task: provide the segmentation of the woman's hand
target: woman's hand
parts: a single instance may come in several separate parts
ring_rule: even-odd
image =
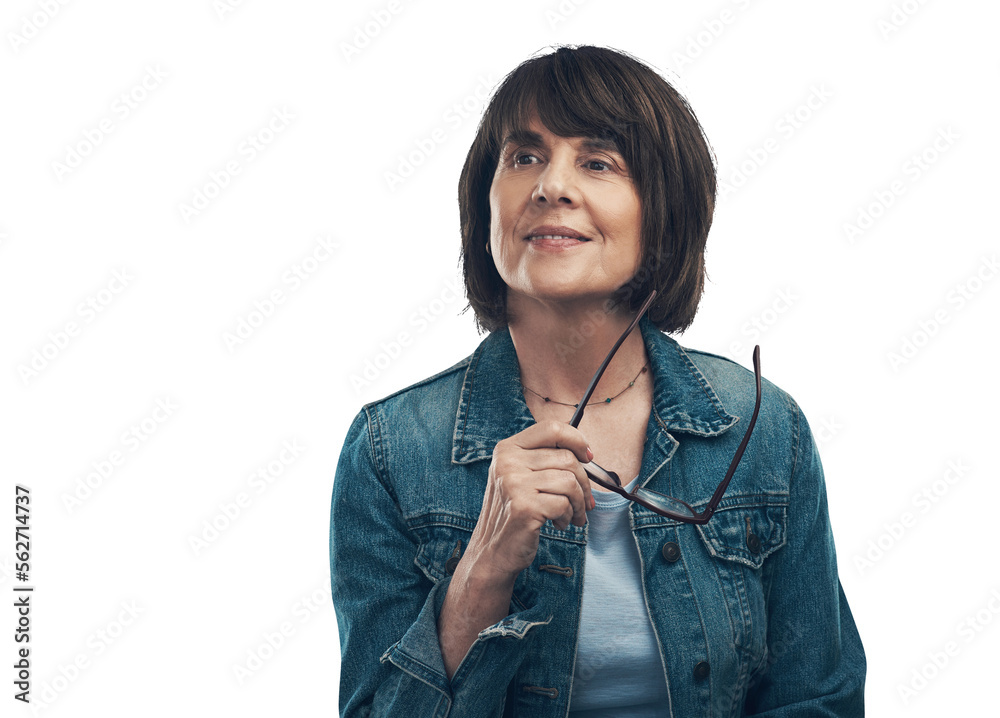
[[[580,431],[566,423],[551,420],[538,423],[498,443],[495,448],[480,516],[461,563],[466,571],[474,572],[489,582],[513,584],[514,578],[532,563],[537,552],[541,526],[550,519],[559,530],[571,525],[582,526],[586,524],[586,511],[594,506],[590,481],[582,466],[594,457]]]
[[[594,505],[590,482],[581,465],[594,457],[578,428],[552,420],[539,423],[498,443],[494,450],[481,512],[468,546],[452,577],[438,621],[439,642],[447,676],[451,679],[480,631],[507,616],[516,576],[533,562],[538,549],[541,526],[549,519],[562,530],[571,523],[580,527],[586,523],[586,510]]]

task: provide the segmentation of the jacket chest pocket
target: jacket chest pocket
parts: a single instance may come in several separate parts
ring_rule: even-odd
[[[435,584],[451,577],[457,568],[468,547],[476,521],[472,519],[459,516],[446,516],[436,515],[433,522],[410,528],[418,540],[418,548],[414,562],[427,578]],[[516,581],[511,600],[511,610],[523,610],[527,605],[523,597],[525,590],[525,582],[523,574]]]
[[[414,562],[427,577],[435,583],[450,577],[454,572],[468,545],[472,532],[471,528],[465,528],[461,525],[466,521],[457,517],[453,523],[425,525],[414,530],[419,542],[418,550]]]
[[[697,526],[698,531],[706,547],[711,555],[722,560],[740,563],[752,569],[760,569],[765,559],[786,543],[786,505],[758,505],[736,507],[717,511],[706,524]]]
[[[762,578],[766,560],[786,543],[787,506],[778,504],[736,506],[716,512],[706,525],[697,526],[698,535],[708,554],[718,582],[718,588],[728,607],[727,616],[733,644],[748,653],[751,664],[763,659],[766,643],[767,618],[766,603],[766,591]],[[716,629],[724,630],[725,621],[718,615]]]

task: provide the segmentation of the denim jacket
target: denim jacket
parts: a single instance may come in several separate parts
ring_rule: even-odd
[[[340,711],[343,717],[470,718],[512,716],[567,717],[574,673],[585,565],[586,527],[543,525],[536,559],[516,580],[508,616],[480,633],[451,680],[447,679],[437,635],[437,620],[454,567],[467,545],[479,515],[495,444],[535,423],[522,394],[518,360],[508,329],[490,333],[470,356],[440,373],[362,408],[348,430],[334,480],[331,523],[332,592],[341,643]],[[704,526],[678,523],[631,503],[630,526],[640,558],[645,603],[657,640],[669,698],[663,716],[862,716],[866,663],[861,641],[839,579],[822,467],[808,423],[793,398],[765,378],[758,420],[745,454],[714,517]],[[701,511],[724,476],[755,405],[754,374],[724,357],[683,348],[644,318],[639,322],[655,384],[638,485],[683,499]]]

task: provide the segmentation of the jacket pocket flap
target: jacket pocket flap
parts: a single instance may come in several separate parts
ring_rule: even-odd
[[[435,582],[442,580],[453,574],[459,560],[465,552],[471,535],[471,531],[448,525],[429,525],[416,530],[419,546],[414,562],[428,578]]]
[[[698,531],[710,553],[715,557],[744,564],[753,568],[760,568],[765,558],[786,543],[786,505],[758,505],[733,507],[717,511],[706,524],[697,526]]]

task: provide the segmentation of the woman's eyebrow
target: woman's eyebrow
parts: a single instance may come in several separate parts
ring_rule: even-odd
[[[542,145],[542,136],[538,133],[523,129],[519,130],[514,130],[505,137],[501,145],[501,150],[505,149],[510,143],[532,145]]]
[[[617,143],[610,139],[595,137],[588,137],[583,141],[582,146],[583,149],[592,150],[602,150],[620,153]]]
[[[540,134],[529,130],[522,129],[510,132],[504,139],[501,145],[501,152],[511,143],[522,145],[530,145],[541,146],[544,140]],[[620,153],[617,143],[610,139],[593,136],[584,138],[581,144],[581,149],[588,150],[597,150],[610,151]]]

